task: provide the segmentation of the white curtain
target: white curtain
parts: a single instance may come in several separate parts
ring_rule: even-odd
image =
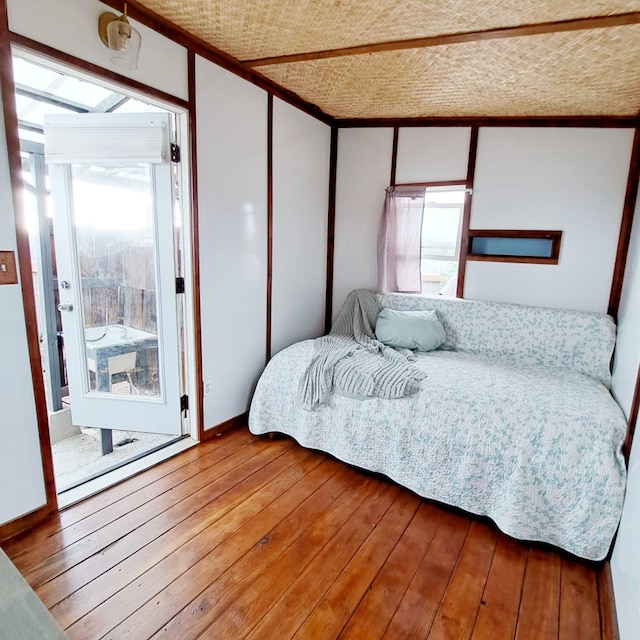
[[[391,187],[386,190],[385,203],[378,240],[378,289],[381,293],[392,292],[420,293],[422,288],[420,263],[421,259],[421,235],[425,196],[425,187]]]

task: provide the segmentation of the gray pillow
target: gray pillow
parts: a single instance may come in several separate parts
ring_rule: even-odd
[[[445,332],[435,310],[407,311],[400,311],[385,307],[378,316],[375,331],[377,339],[385,345],[396,348],[404,348],[421,351],[431,351],[437,349],[445,340]]]

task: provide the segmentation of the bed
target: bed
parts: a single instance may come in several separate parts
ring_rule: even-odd
[[[502,531],[518,539],[548,543],[591,561],[606,557],[620,518],[627,474],[621,450],[626,431],[626,419],[610,392],[610,362],[615,340],[615,324],[607,315],[494,303],[392,294],[374,296],[379,308],[406,310],[435,309],[445,330],[446,340],[438,350],[416,354],[413,365],[427,375],[416,394],[396,399],[356,399],[333,392],[327,405],[309,411],[299,406],[298,384],[314,353],[314,340],[297,343],[277,354],[268,365],[258,383],[250,409],[249,428],[255,434],[282,432],[294,438],[303,446],[324,451],[345,462],[388,477],[420,495],[492,519]]]

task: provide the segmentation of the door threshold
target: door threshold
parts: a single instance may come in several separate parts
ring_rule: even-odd
[[[116,468],[88,481],[60,493],[57,498],[59,510],[62,510],[156,465],[163,461],[196,445],[197,441],[187,436],[144,456]]]

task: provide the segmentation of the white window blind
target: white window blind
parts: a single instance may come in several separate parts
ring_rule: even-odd
[[[46,116],[44,120],[45,146],[45,155],[47,163],[60,164],[85,163],[121,163],[125,162],[162,163],[170,161],[169,114],[70,114]]]

